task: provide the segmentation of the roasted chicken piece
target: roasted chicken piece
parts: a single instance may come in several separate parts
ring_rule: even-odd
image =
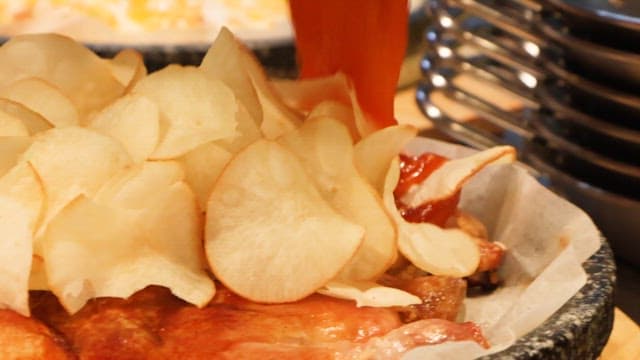
[[[381,358],[394,358],[415,347],[449,341],[472,340],[486,347],[486,342],[475,325],[438,319],[421,320],[406,324],[401,320],[416,319],[438,311],[449,313],[445,309],[453,304],[441,304],[432,309],[434,302],[423,309],[411,309],[356,307],[353,302],[315,294],[297,302],[285,304],[259,304],[244,299],[221,287],[213,301],[206,308],[199,309],[176,298],[165,288],[149,287],[126,299],[103,298],[93,300],[75,315],[68,315],[52,294],[44,292],[32,293],[32,307],[34,316],[61,334],[68,343],[70,351],[80,359],[278,359],[354,359],[371,358],[372,354]],[[450,284],[449,279],[433,279],[402,283],[424,295],[444,284]],[[42,323],[38,326],[52,334]],[[64,342],[60,343],[59,349],[64,350]],[[37,320],[27,319],[37,324]]]
[[[62,338],[36,319],[22,316],[10,310],[0,310],[0,359],[6,360],[21,359],[40,359],[61,360],[74,359],[73,355],[67,347],[65,342]]]
[[[46,292],[32,292],[31,296],[32,312],[34,316],[58,331],[64,336],[79,359],[146,359],[149,353],[160,346],[161,340],[158,333],[162,319],[170,313],[187,305],[175,297],[165,288],[151,286],[138,292],[128,299],[102,298],[92,300],[77,313],[69,316],[59,303],[53,294]]]
[[[443,276],[424,275],[415,277],[407,277],[405,271],[405,277],[387,274],[382,277],[380,281],[384,285],[401,289],[417,296],[422,300],[421,304],[405,306],[396,308],[401,317],[404,322],[411,322],[424,319],[442,319],[455,321],[461,309],[466,293],[466,283],[465,279]]]

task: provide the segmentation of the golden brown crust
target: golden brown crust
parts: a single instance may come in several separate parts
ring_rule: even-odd
[[[455,321],[462,307],[467,288],[465,279],[443,276],[435,276],[431,275],[408,278],[397,277],[389,275],[385,275],[381,280],[384,285],[398,288],[408,292],[417,296],[422,300],[421,304],[398,307],[396,309],[405,323],[426,319],[442,319]]]
[[[36,319],[22,316],[10,310],[0,310],[0,359],[6,360],[19,359],[42,359],[61,360],[74,359],[73,355],[68,349],[65,341],[46,326]]]
[[[394,282],[420,295],[425,301],[424,306],[409,309],[356,307],[353,302],[315,294],[297,302],[284,304],[260,304],[243,299],[224,288],[219,289],[213,301],[204,308],[199,309],[176,298],[165,288],[151,286],[126,299],[104,298],[92,300],[76,314],[68,315],[53,294],[40,291],[31,293],[32,318],[26,318],[8,310],[0,313],[0,345],[9,344],[0,348],[0,358],[16,358],[26,350],[31,351],[26,358],[69,359],[239,359],[247,358],[274,359],[331,359],[341,356],[359,356],[371,351],[384,351],[382,347],[400,344],[408,349],[415,346],[431,344],[435,338],[443,341],[472,340],[487,345],[477,327],[439,319],[417,320],[432,316],[452,318],[459,309],[458,296],[464,297],[464,280],[442,277],[428,276],[414,279],[390,278]],[[402,319],[413,322],[404,325]]]

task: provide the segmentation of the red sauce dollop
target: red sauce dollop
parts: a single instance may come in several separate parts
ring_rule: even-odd
[[[428,202],[416,207],[409,207],[400,201],[401,197],[408,192],[412,185],[416,185],[424,181],[428,176],[445,163],[448,159],[439,155],[431,153],[425,153],[418,156],[409,156],[402,154],[400,156],[400,178],[397,186],[394,192],[395,201],[400,213],[406,221],[415,223],[424,222],[428,222],[443,227],[449,218],[454,215],[457,209],[460,196],[460,191],[447,198],[432,202]]]

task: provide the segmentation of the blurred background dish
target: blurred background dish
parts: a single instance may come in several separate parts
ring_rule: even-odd
[[[431,0],[428,6],[435,20],[424,34],[428,48],[420,65],[424,74],[416,96],[423,112],[441,130],[457,141],[478,147],[507,143],[518,147],[523,161],[550,186],[589,213],[610,242],[617,256],[640,268],[640,242],[636,238],[640,216],[640,104],[639,88],[640,48],[636,39],[640,39],[640,7],[629,2],[560,0],[534,1],[520,0]],[[446,112],[451,103],[464,107],[470,115],[465,118],[455,118]],[[483,96],[484,88],[501,88],[503,96]],[[459,81],[471,77],[481,85],[467,86],[468,82]],[[627,41],[608,41],[619,34]],[[599,196],[592,195],[596,188]]]
[[[640,4],[636,1],[612,0],[545,0],[551,11],[562,17],[568,25],[569,32],[575,36],[603,45],[637,52],[640,39]]]
[[[168,0],[164,1],[144,0],[0,0],[0,42],[19,34],[39,32],[55,32],[67,35],[83,43],[103,57],[111,57],[124,48],[134,48],[143,54],[148,70],[153,71],[172,63],[187,65],[198,65],[222,26],[227,27],[252,49],[272,77],[291,78],[297,76],[293,30],[290,22],[287,0]],[[420,55],[424,50],[422,39],[423,30],[427,22],[427,16],[423,10],[425,0],[410,0],[410,36],[406,62],[402,69],[400,83],[404,85],[414,82],[419,76],[418,63]]]
[[[141,0],[106,0],[100,1],[82,0],[12,0],[3,2],[0,6],[0,33],[6,36],[14,36],[18,34],[42,32],[54,32],[66,35],[84,43],[109,45],[205,45],[210,43],[222,26],[227,26],[239,37],[249,44],[264,43],[280,43],[290,41],[292,29],[288,19],[288,6],[286,0],[247,0],[241,1],[219,0],[171,0],[163,1]]]

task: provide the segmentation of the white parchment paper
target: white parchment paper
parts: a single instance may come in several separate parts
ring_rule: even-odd
[[[455,342],[417,348],[406,354],[402,359],[472,359],[502,350],[541,324],[575,294],[586,282],[586,274],[580,265],[600,248],[600,233],[589,217],[582,210],[556,195],[540,184],[524,170],[516,165],[495,165],[485,169],[463,187],[460,207],[479,218],[486,225],[492,240],[499,241],[507,246],[507,253],[500,272],[505,283],[490,295],[466,299],[463,320],[478,323],[492,346],[489,351],[472,342]],[[428,139],[418,138],[407,147],[406,152],[416,154],[429,151],[453,158],[464,156],[475,151],[468,148]]]

